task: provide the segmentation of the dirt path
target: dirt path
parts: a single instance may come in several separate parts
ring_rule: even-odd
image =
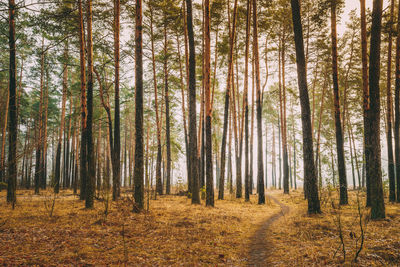
[[[249,257],[248,266],[266,266],[268,257],[270,253],[270,249],[271,245],[267,238],[267,233],[270,226],[272,224],[277,220],[289,212],[289,207],[283,204],[278,200],[274,197],[269,195],[268,197],[281,207],[281,211],[275,214],[262,223],[262,224],[259,228],[250,239],[249,253]]]

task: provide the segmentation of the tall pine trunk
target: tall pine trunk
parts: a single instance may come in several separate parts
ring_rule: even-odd
[[[115,83],[114,106],[114,136],[113,145],[111,153],[113,154],[112,159],[113,186],[112,196],[113,200],[117,200],[120,196],[121,176],[121,163],[120,156],[121,152],[120,129],[120,104],[119,100],[120,92],[120,74],[119,76],[120,68],[120,4],[120,0],[114,0],[114,53]]]
[[[87,82],[87,125],[86,129],[87,133],[86,135],[87,147],[87,175],[85,195],[85,208],[93,208],[94,204],[95,184],[95,164],[94,155],[93,132],[93,67],[93,52],[92,29],[92,0],[87,0],[87,60],[87,73],[88,77]]]
[[[400,204],[400,19],[398,19],[397,26],[396,48],[395,71],[395,77],[396,75],[395,84],[395,102],[394,106],[395,110],[395,116],[394,135],[395,144],[396,178],[396,182],[397,186],[396,189],[397,197],[396,201]],[[400,18],[400,5],[398,5],[398,18]]]
[[[136,134],[135,143],[135,156],[134,179],[134,198],[138,209],[141,210],[144,208],[144,161],[143,118],[143,55],[142,10],[142,0],[136,0],[135,29],[135,86],[136,90],[135,99],[135,130]]]
[[[259,59],[258,38],[258,32],[257,9],[257,0],[253,0],[253,52],[255,68],[256,95],[256,100],[257,122],[257,135],[258,139],[257,154],[257,173],[258,195],[258,204],[265,204],[265,199],[263,169],[263,163],[262,140],[262,98],[261,94],[260,73]]]
[[[380,74],[380,56],[381,34],[382,12],[382,0],[374,0],[373,3],[372,20],[370,45],[369,68],[369,87],[370,105],[367,114],[367,123],[364,127],[369,129],[365,146],[367,162],[370,165],[367,168],[367,180],[369,179],[370,184],[371,204],[371,219],[380,219],[385,218],[385,210],[382,183],[381,157],[380,136],[380,88],[379,84]]]
[[[166,174],[166,194],[170,194],[171,192],[171,143],[170,138],[171,140],[170,133],[170,114],[169,91],[169,84],[168,61],[168,44],[167,25],[167,21],[165,16],[164,27],[164,85],[165,99],[166,133],[166,159],[167,163]]]
[[[224,190],[225,182],[224,184],[225,170],[226,146],[227,133],[228,129],[229,107],[230,96],[233,68],[233,58],[234,42],[236,34],[237,5],[237,0],[235,0],[234,5],[232,28],[230,32],[228,62],[228,69],[227,86],[225,94],[224,117],[223,131],[221,147],[221,163],[220,178],[218,199],[224,199]],[[231,27],[229,24],[229,28]],[[229,10],[229,5],[228,8]]]
[[[197,144],[196,121],[196,69],[195,48],[193,27],[192,4],[192,0],[186,0],[187,14],[187,26],[189,46],[189,94],[188,98],[189,126],[189,144],[190,172],[190,176],[192,180],[192,204],[200,204],[199,185],[198,165],[197,158]]]
[[[300,8],[299,0],[291,0],[291,4],[293,25],[295,45],[299,92],[300,96],[301,112],[303,136],[303,149],[304,171],[304,179],[307,186],[308,214],[317,213],[321,213],[320,204],[318,193],[317,180],[313,152],[313,144],[311,122],[311,116],[310,107],[307,84],[306,65],[304,50],[303,33],[301,21]]]
[[[9,69],[9,120],[8,124],[9,140],[8,168],[7,202],[12,204],[13,209],[16,201],[16,189],[17,167],[17,122],[16,89],[17,86],[16,81],[16,56],[15,33],[15,15],[16,9],[15,0],[9,0]]]
[[[388,163],[389,185],[389,202],[396,202],[395,177],[394,163],[393,152],[393,147],[392,124],[393,109],[392,100],[392,96],[391,81],[392,73],[391,75],[392,65],[392,28],[393,22],[394,4],[394,0],[391,0],[390,9],[390,14],[389,27],[390,27],[388,39],[388,47],[387,70],[387,77],[386,86],[387,92],[386,96],[387,110],[387,135],[388,157]]]
[[[87,165],[87,140],[87,128],[87,110],[86,87],[86,78],[85,55],[85,51],[84,34],[85,32],[83,19],[82,0],[78,0],[78,6],[80,29],[79,43],[80,51],[80,70],[81,92],[81,129],[80,152],[80,199],[84,200],[86,196],[86,192],[87,172],[88,174]]]
[[[251,11],[251,7],[250,0],[247,0],[246,24],[245,59],[244,85],[244,98],[243,102],[244,102],[243,106],[244,110],[245,144],[245,201],[250,201],[250,188],[251,184],[250,184],[249,161],[249,117],[248,94],[248,65],[249,47],[250,31]]]
[[[331,0],[331,30],[332,52],[332,72],[333,82],[334,104],[334,114],[335,124],[336,142],[337,150],[338,168],[339,176],[340,198],[340,204],[344,205],[348,204],[347,187],[347,182],[345,161],[344,152],[343,130],[341,120],[340,102],[339,95],[338,70],[337,45],[336,22],[336,0]]]
[[[210,88],[211,84],[210,69],[211,62],[210,55],[211,51],[210,46],[210,0],[205,0],[204,4],[205,18],[204,28],[205,42],[204,60],[205,62],[204,84],[205,90],[206,114],[205,127],[205,132],[206,144],[205,148],[206,152],[206,206],[214,206],[214,195],[213,176],[212,153],[212,117],[211,96],[211,92]]]

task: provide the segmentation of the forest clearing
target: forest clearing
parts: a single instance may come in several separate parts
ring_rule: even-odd
[[[50,0],[0,0],[0,265],[9,266],[335,266],[400,266],[400,0]]]

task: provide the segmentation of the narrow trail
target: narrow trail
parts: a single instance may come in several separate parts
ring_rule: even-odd
[[[288,213],[289,213],[289,207],[283,204],[273,196],[269,195],[268,197],[281,207],[281,210],[270,217],[265,221],[262,224],[250,239],[249,251],[248,260],[248,266],[266,266],[268,257],[270,253],[271,244],[267,237],[267,233],[271,225],[280,218]]]

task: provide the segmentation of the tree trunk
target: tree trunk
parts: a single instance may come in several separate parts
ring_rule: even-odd
[[[150,26],[152,58],[153,79],[154,89],[155,108],[156,114],[157,136],[157,149],[156,172],[156,191],[159,195],[163,195],[163,189],[161,179],[161,164],[162,156],[161,133],[161,126],[158,107],[158,101],[157,78],[156,70],[155,51],[154,45],[153,24],[153,13],[152,6],[150,3],[149,7],[150,13]],[[192,179],[189,176],[188,179]]]
[[[81,91],[81,130],[80,153],[80,199],[84,200],[86,196],[86,186],[88,169],[87,168],[87,145],[87,129],[86,131],[87,123],[87,110],[86,87],[86,78],[85,55],[85,45],[84,41],[85,39],[84,35],[85,31],[84,27],[82,5],[82,0],[78,0],[78,4],[80,28],[80,34],[79,38],[80,46],[80,69]]]
[[[88,77],[87,82],[87,128],[86,126],[87,133],[86,138],[87,144],[87,170],[88,170],[86,183],[86,187],[85,194],[86,192],[85,205],[86,208],[93,208],[94,203],[95,185],[95,163],[94,158],[93,129],[93,55],[92,32],[92,0],[87,0],[87,66],[87,73]]]
[[[397,26],[396,46],[395,73],[396,78],[395,81],[395,105],[394,103],[395,111],[395,116],[394,135],[395,144],[396,178],[396,182],[397,186],[396,189],[397,197],[396,201],[400,204],[400,19],[398,19]],[[400,4],[398,7],[398,18],[400,18]]]
[[[391,0],[390,11],[390,16],[389,25],[390,27],[388,41],[388,48],[387,71],[387,79],[386,83],[387,95],[386,94],[387,102],[387,135],[388,157],[388,164],[389,186],[389,202],[396,202],[395,181],[394,159],[393,157],[393,147],[392,124],[392,116],[393,112],[392,97],[391,81],[392,59],[392,28],[393,22],[394,4],[394,0]]]
[[[135,143],[135,156],[134,179],[134,196],[137,207],[141,211],[144,207],[144,162],[143,117],[143,61],[142,16],[142,0],[136,0],[135,41],[135,86],[136,90],[135,99],[135,130],[136,134]]]
[[[205,150],[206,148],[206,206],[214,206],[214,195],[213,176],[212,153],[212,117],[211,96],[211,92],[210,88],[211,84],[210,69],[211,65],[210,48],[210,0],[205,0],[204,4],[205,6],[205,21],[204,25],[205,45],[204,57],[205,65],[204,86],[205,90],[206,112],[205,131],[206,145]]]
[[[336,22],[336,0],[331,0],[331,29],[332,51],[332,69],[333,85],[334,101],[335,129],[336,137],[338,168],[339,176],[340,198],[340,204],[344,205],[348,204],[347,187],[347,182],[345,161],[344,152],[343,130],[341,120],[341,116],[339,95],[338,72],[337,45]]]
[[[368,123],[368,111],[370,107],[368,76],[368,61],[367,56],[368,52],[367,47],[367,34],[366,25],[365,4],[365,0],[360,0],[361,27],[361,39],[362,61],[362,71],[363,93],[363,104],[364,126],[364,153],[367,152],[365,147],[368,142],[369,131],[369,127],[365,127]],[[366,185],[367,189],[366,200],[366,205],[368,208],[371,204],[370,191],[369,181],[369,177],[367,174],[366,179]],[[365,156],[365,169],[369,169],[369,158]],[[400,155],[400,149],[399,152]]]
[[[186,0],[187,12],[187,25],[189,44],[189,94],[188,98],[189,116],[189,153],[191,170],[190,173],[190,177],[192,177],[192,204],[200,204],[199,185],[199,180],[197,160],[197,144],[196,121],[196,69],[195,48],[193,27],[192,8],[192,0]]]
[[[17,117],[16,94],[16,55],[15,32],[15,15],[16,9],[15,0],[9,0],[9,50],[9,110],[9,121],[8,125],[9,139],[8,169],[7,194],[7,202],[12,204],[13,209],[14,208],[16,201],[17,156]]]
[[[283,186],[285,194],[289,194],[289,176],[288,153],[287,139],[286,120],[286,97],[285,74],[285,39],[283,36],[282,45],[281,58],[282,78],[282,86],[280,89],[281,106],[280,110],[281,114],[281,125],[282,141],[283,163]]]
[[[169,93],[168,60],[168,50],[167,21],[165,16],[164,27],[164,69],[165,99],[166,133],[166,154],[167,158],[166,159],[167,163],[166,174],[166,194],[171,194],[171,153],[170,120],[170,114]],[[166,14],[163,15],[166,16]]]
[[[253,52],[255,67],[256,96],[257,123],[257,134],[258,138],[257,157],[257,170],[258,197],[258,204],[265,204],[264,182],[263,173],[263,163],[262,140],[262,108],[260,76],[259,58],[258,41],[258,32],[257,9],[257,0],[253,0]]]
[[[0,172],[0,182],[5,182],[5,154],[6,136],[6,132],[8,124],[7,125],[8,121],[9,99],[9,92],[10,94],[9,85],[8,87],[7,94],[5,111],[4,118],[4,126],[2,130],[2,138],[1,153]]]
[[[302,118],[303,140],[304,179],[307,186],[308,213],[321,213],[320,204],[318,193],[317,181],[313,153],[313,145],[311,123],[310,105],[309,100],[307,85],[306,65],[305,61],[304,50],[303,35],[301,22],[300,7],[299,0],[291,0],[292,15],[294,34],[296,54],[296,58],[298,79],[298,83],[300,98]]]
[[[248,92],[248,63],[249,47],[250,31],[251,11],[251,7],[250,0],[247,0],[246,24],[246,26],[245,61],[244,86],[244,101],[243,107],[244,105],[245,140],[245,201],[250,201],[250,188],[251,184],[250,184],[249,161],[249,121]]]
[[[382,181],[380,135],[380,88],[379,84],[380,74],[380,56],[381,34],[382,12],[382,0],[374,0],[373,3],[372,20],[370,46],[369,68],[370,100],[370,105],[367,114],[368,124],[364,126],[368,129],[368,133],[366,145],[365,144],[367,163],[367,176],[370,183],[371,205],[371,219],[381,219],[385,218],[385,210],[382,183]]]
[[[120,79],[119,75],[120,69],[120,0],[114,0],[114,53],[115,83],[114,106],[114,136],[113,145],[111,153],[113,154],[112,159],[113,185],[112,197],[114,201],[120,197],[121,177],[121,163],[120,156],[121,152],[120,121],[120,104],[119,100],[120,94]]]
[[[42,120],[43,116],[42,117],[43,109],[43,100],[44,78],[44,61],[45,55],[43,46],[44,40],[43,38],[42,40],[41,62],[40,81],[40,90],[39,109],[39,113],[37,118],[36,121],[37,133],[38,131],[36,142],[37,144],[35,162],[35,194],[39,194],[41,173],[42,173],[41,165],[42,161],[41,159],[43,154],[42,147],[43,147],[42,128],[43,124]]]
[[[225,94],[224,118],[223,132],[221,148],[221,171],[220,178],[218,199],[224,199],[224,185],[225,167],[226,147],[226,143],[229,113],[229,105],[231,90],[232,75],[233,65],[233,56],[234,44],[236,33],[237,6],[237,0],[235,0],[234,5],[232,28],[230,32],[228,62],[228,67],[227,88]],[[231,27],[229,24],[229,28]],[[229,12],[229,5],[228,10]]]

